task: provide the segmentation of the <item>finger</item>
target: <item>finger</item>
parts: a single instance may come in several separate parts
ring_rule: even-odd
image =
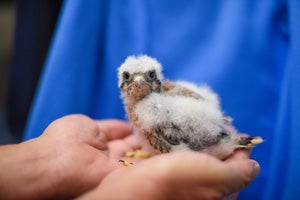
[[[218,181],[224,178],[223,173],[224,173],[223,168],[224,163],[214,157],[207,154],[196,152],[198,153],[192,152],[175,152],[177,153],[172,153],[155,156],[151,158],[143,163],[149,162],[149,166],[152,166],[156,168],[154,171],[159,176],[165,176],[170,177],[168,179],[172,181],[176,179],[176,180],[183,179],[180,181],[191,181],[189,180],[208,182],[213,182]],[[192,179],[187,179],[188,176]],[[175,173],[178,176],[174,176]]]
[[[139,138],[137,134],[132,134],[128,136],[121,140],[116,140],[109,142],[109,149],[113,150],[112,152],[111,150],[110,158],[113,159],[124,159],[128,161],[130,161],[130,159],[133,163],[134,160],[131,160],[129,157],[123,157],[125,156],[125,152],[133,151],[138,149],[142,149],[141,143],[142,143],[140,138]]]
[[[224,182],[227,172],[225,164],[221,161],[212,156],[203,153],[185,152],[179,152],[177,153],[173,153],[155,156],[142,163],[144,168],[145,166],[148,171],[147,176],[150,176],[151,180],[154,176],[154,180],[158,179],[163,183],[160,191],[169,195],[169,199],[216,199],[220,199],[223,194],[227,194],[224,190],[225,187]],[[174,192],[170,192],[170,184],[171,186],[171,190]],[[185,197],[188,193],[189,198]]]
[[[140,135],[136,134],[133,134],[129,136],[124,139],[124,141],[130,148],[135,150],[136,149],[141,149],[143,145],[144,144],[148,142],[149,141],[145,141],[145,139],[141,138]]]
[[[226,162],[238,159],[246,159],[250,157],[252,150],[252,148],[250,147],[248,148],[239,148],[234,151],[229,157],[224,160]],[[238,135],[240,136],[238,137],[247,137],[250,135],[243,133]]]
[[[98,129],[99,127],[100,132],[104,133],[107,139],[110,140],[120,139],[125,137],[131,134],[132,132],[132,127],[127,123],[123,121],[119,120],[99,120],[101,121],[97,121]]]
[[[225,182],[226,182],[227,189],[226,193],[229,194],[236,192],[237,192],[243,189],[258,175],[260,171],[260,167],[258,163],[256,161],[247,159],[243,159],[239,160],[233,161],[227,164],[227,177]]]
[[[160,156],[154,157],[152,161],[155,159],[162,159],[165,161],[168,159],[168,162],[159,162],[155,162],[159,168],[154,170],[157,175],[164,176],[161,174],[165,174],[171,182],[178,182],[179,179],[181,182],[194,180],[196,182],[201,182],[207,185],[215,185],[216,187],[222,183],[222,188],[225,188],[224,194],[228,195],[233,193],[238,192],[243,189],[259,174],[260,170],[260,166],[256,161],[247,159],[240,159],[236,160],[226,163],[220,161],[211,156],[204,154],[199,154],[201,153],[194,154],[186,152],[181,153],[174,153],[166,155],[167,157]],[[175,173],[178,176],[174,176]]]
[[[232,155],[225,160],[223,161],[228,162],[229,162],[242,159],[248,159],[250,156],[252,148],[246,148],[242,149],[236,149],[232,154]]]
[[[41,136],[42,138],[46,137],[50,137],[50,140],[57,140],[63,143],[71,143],[69,142],[83,143],[87,144],[98,149],[107,149],[107,140],[105,135],[98,130],[97,123],[89,117],[85,115],[79,114],[73,114],[71,115],[67,115],[58,119],[54,121],[49,125]],[[49,138],[45,139],[49,141]]]

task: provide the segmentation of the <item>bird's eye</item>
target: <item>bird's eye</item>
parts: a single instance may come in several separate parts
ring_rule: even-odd
[[[156,75],[155,71],[151,71],[148,73],[148,77],[151,79],[153,79],[157,76]]]
[[[128,72],[124,72],[123,75],[123,79],[125,80],[129,80],[130,78],[130,74]]]

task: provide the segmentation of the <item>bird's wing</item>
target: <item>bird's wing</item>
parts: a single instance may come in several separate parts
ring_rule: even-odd
[[[175,82],[169,81],[165,81],[167,82],[163,82],[162,87],[162,92],[160,93],[172,96],[180,96],[191,97],[197,99],[202,99],[202,96],[198,93],[186,87]]]
[[[192,150],[198,151],[218,143],[223,138],[227,136],[227,133],[223,131],[224,129],[224,124],[222,120],[222,114],[218,108],[208,102],[182,96],[163,95],[158,93],[153,93],[138,103],[135,107],[134,113],[138,116],[137,125],[148,138],[151,144],[157,149],[161,150],[161,145],[169,144],[166,146],[179,146],[183,145]],[[169,152],[170,150],[165,151]]]
[[[222,139],[224,139],[229,136],[228,130],[222,129],[219,134],[215,135],[213,135],[209,133],[197,133],[197,130],[195,130],[191,127],[185,128],[187,130],[182,130],[179,125],[177,125],[171,122],[167,122],[169,123],[158,124],[155,128],[156,135],[161,139],[174,146],[184,144],[190,149],[195,151],[199,151],[203,149],[207,148],[216,144]],[[204,138],[203,135],[207,135]],[[195,132],[193,133],[191,135],[191,132]]]
[[[204,85],[199,87],[191,83],[182,81],[175,82],[171,81],[166,81],[162,83],[162,94],[173,96],[180,96],[189,97],[193,98],[197,100],[205,100],[213,104],[220,109],[220,104],[219,99],[216,93],[211,90],[207,85]],[[233,121],[231,117],[224,114],[223,118],[224,122],[224,123],[229,124]]]

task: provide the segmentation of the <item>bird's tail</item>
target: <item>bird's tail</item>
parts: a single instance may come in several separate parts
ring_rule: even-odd
[[[253,147],[258,144],[262,143],[264,140],[260,137],[259,136],[253,137],[247,136],[249,137],[239,137],[237,143],[236,148],[249,148]]]

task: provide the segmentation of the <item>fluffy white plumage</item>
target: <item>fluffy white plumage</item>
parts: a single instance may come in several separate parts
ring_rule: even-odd
[[[220,108],[220,103],[218,95],[214,92],[211,89],[208,85],[204,84],[198,86],[192,83],[184,81],[176,81],[176,85],[179,85],[192,91],[193,91],[198,94],[202,96],[204,100],[208,101],[209,103],[213,104],[217,107]],[[176,89],[175,87],[174,89]]]
[[[143,55],[138,57],[132,56],[128,57],[118,70],[119,84],[129,120],[134,126],[138,133],[146,137],[151,145],[162,153],[174,151],[190,150],[206,152],[219,158],[223,159],[232,153],[238,144],[238,136],[236,132],[233,128],[229,128],[228,121],[221,110],[218,95],[211,90],[207,85],[198,86],[194,84],[184,81],[172,82],[163,80],[162,69],[161,64],[153,58]]]
[[[225,131],[223,115],[215,104],[205,100],[201,101],[194,99],[181,96],[169,96],[156,93],[152,93],[142,101],[139,101],[136,105],[135,114],[139,117],[137,123],[143,128],[145,132],[151,132],[152,128],[163,123],[166,126],[173,126],[174,124],[179,127],[181,131],[176,131],[172,128],[166,128],[164,132],[165,137],[172,137],[173,134],[177,134],[177,137],[184,138],[188,136],[190,142],[197,143],[192,146],[195,150],[204,150],[210,146],[206,146],[207,141],[214,141],[219,137],[220,133]],[[214,147],[214,152],[207,152],[216,156],[221,157],[229,155],[234,149],[234,141],[237,135],[231,132],[231,136],[219,142],[217,146]],[[177,145],[172,145],[170,151],[184,150],[181,145],[179,149]],[[188,143],[180,142],[188,149],[192,149]]]

